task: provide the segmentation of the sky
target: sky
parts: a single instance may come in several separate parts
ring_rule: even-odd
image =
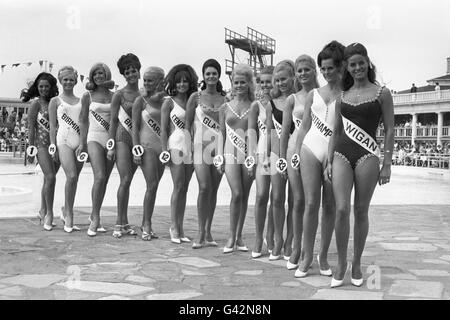
[[[426,80],[443,75],[448,71],[446,58],[450,56],[450,0],[419,1],[375,0],[325,0],[319,1],[287,0],[229,0],[225,1],[209,0],[79,0],[45,0],[41,1],[21,0],[0,0],[0,65],[6,65],[0,75],[0,97],[18,97],[21,89],[25,87],[27,80],[35,78],[41,70],[38,60],[47,60],[54,64],[52,72],[55,76],[59,68],[65,65],[73,65],[81,75],[88,76],[90,67],[97,62],[104,62],[111,68],[113,79],[121,87],[126,83],[119,73],[116,63],[122,54],[132,52],[140,58],[142,70],[151,65],[161,66],[167,73],[175,64],[184,63],[192,65],[200,77],[203,62],[212,57],[222,64],[222,80],[226,89],[231,85],[225,72],[225,59],[231,59],[231,53],[225,41],[225,27],[246,36],[248,26],[276,39],[275,64],[284,59],[293,59],[302,54],[308,54],[316,59],[319,52],[330,40],[337,40],[345,45],[358,41],[365,45],[372,61],[378,69],[378,80],[393,90],[398,91],[409,88],[413,82],[418,86],[426,85]],[[245,62],[249,54],[237,49],[237,61]],[[74,92],[80,96],[84,91],[84,84],[79,83]],[[323,78],[319,75],[320,84],[324,84]],[[17,63],[22,63],[17,68],[11,65]]]

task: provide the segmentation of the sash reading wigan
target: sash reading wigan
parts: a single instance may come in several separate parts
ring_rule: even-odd
[[[380,151],[377,142],[365,131],[357,125],[343,116],[342,115],[342,119],[344,127],[344,131],[347,136],[356,143],[365,149],[378,157],[380,156]]]
[[[207,128],[212,130],[217,133],[218,133],[220,129],[220,125],[211,117],[204,113],[204,112],[200,107],[196,108],[196,114],[203,125]]]
[[[244,139],[237,134],[227,123],[226,126],[226,131],[227,135],[230,140],[230,141],[236,148],[239,151],[245,155],[247,154],[247,145]]]
[[[50,127],[48,119],[47,119],[43,116],[41,112],[38,112],[37,119],[38,124],[47,132],[51,131],[50,130]]]
[[[331,135],[332,135],[333,131],[332,127],[326,122],[322,119],[311,109],[311,113],[312,123],[316,128],[320,134],[321,138],[322,137],[328,142]]]
[[[61,118],[70,128],[72,128],[79,136],[80,132],[80,128],[78,124],[65,113],[64,112]]]
[[[161,129],[159,125],[150,115],[148,111],[144,109],[142,112],[142,117],[144,121],[153,132],[159,137],[161,136]]]
[[[132,134],[132,121],[131,119],[122,107],[119,108],[119,113],[118,117],[119,121],[123,127],[127,130],[130,135]]]
[[[102,116],[93,110],[90,110],[90,114],[91,113],[93,117],[99,125],[105,129],[105,131],[109,131],[109,126],[110,126],[109,122],[105,120]]]

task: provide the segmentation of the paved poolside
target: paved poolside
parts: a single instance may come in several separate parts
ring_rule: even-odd
[[[1,205],[0,242],[0,299],[140,299],[245,300],[348,299],[352,300],[433,299],[450,299],[450,199],[450,181],[444,173],[415,172],[414,178],[407,169],[393,167],[393,183],[376,191],[370,213],[370,230],[363,258],[364,286],[357,288],[351,285],[348,272],[345,286],[335,289],[329,288],[330,278],[319,276],[317,262],[313,263],[311,274],[304,279],[296,279],[293,271],[287,271],[284,260],[269,262],[267,255],[255,260],[250,259],[250,252],[221,253],[227,238],[229,222],[228,206],[229,192],[224,178],[212,232],[219,246],[194,250],[187,244],[171,244],[168,232],[170,220],[168,202],[171,188],[170,175],[166,171],[153,218],[153,228],[161,238],[146,242],[130,235],[118,240],[111,236],[116,213],[115,204],[116,176],[112,177],[101,219],[109,231],[94,238],[87,237],[91,178],[90,169],[83,172],[76,202],[75,222],[83,231],[70,234],[63,232],[61,222],[56,220],[58,226],[51,232],[44,231],[32,213],[37,203],[34,196],[26,203],[21,203],[14,217]],[[0,171],[0,186],[13,186],[32,189],[37,176],[24,174],[9,177],[3,173],[23,173],[31,170],[12,166]],[[135,225],[138,232],[142,216],[140,204],[143,194],[142,175],[139,171],[133,183],[129,214],[131,224]],[[197,229],[196,200],[197,183],[194,175],[189,193],[189,201],[185,219],[185,234],[194,238]],[[244,228],[244,240],[251,250],[254,242],[254,226],[253,207],[250,206]],[[334,236],[329,255],[330,266],[335,266],[337,258]],[[353,246],[350,240],[349,249],[349,261]]]

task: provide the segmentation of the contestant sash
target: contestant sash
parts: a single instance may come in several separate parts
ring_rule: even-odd
[[[342,117],[343,125],[345,134],[352,140],[359,145],[371,153],[379,157],[380,153],[378,145],[376,141],[365,131],[357,125],[343,116]]]
[[[260,117],[258,115],[257,124],[258,128],[260,133],[260,135],[266,135],[267,128],[266,125]]]
[[[226,125],[226,132],[228,137],[230,141],[236,149],[242,153],[242,154],[247,155],[247,145],[244,139],[240,136],[227,124]]]
[[[98,124],[105,129],[106,132],[108,132],[110,127],[109,122],[105,120],[102,116],[93,110],[90,110],[90,112],[93,117]]]
[[[180,120],[176,114],[172,114],[170,117],[171,120],[175,127],[175,128],[182,130],[185,128],[185,123],[181,119]]]
[[[209,129],[210,129],[215,132],[218,133],[220,129],[220,125],[211,117],[209,115],[205,114],[201,107],[197,107],[196,110],[196,114],[199,119],[204,126]]]
[[[43,116],[41,112],[38,112],[37,119],[38,124],[47,132],[51,131],[50,130],[50,127],[48,119],[47,119]]]
[[[161,130],[160,126],[151,116],[148,111],[144,109],[142,112],[142,117],[144,121],[151,130],[159,137],[161,136]]]
[[[122,107],[120,107],[119,110],[118,119],[121,124],[127,131],[131,136],[132,133],[132,121],[131,119]]]
[[[281,137],[282,127],[282,125],[277,121],[273,115],[272,114],[272,118],[274,126],[275,129],[278,137],[279,138]]]
[[[293,116],[293,120],[295,127],[296,130],[299,130],[301,125],[302,120],[293,115],[292,118]]]
[[[329,140],[329,139],[333,132],[332,126],[322,119],[311,109],[311,118],[312,124],[320,134],[319,134],[323,139],[327,141],[328,144]]]
[[[63,113],[61,117],[61,120],[65,122],[69,127],[70,128],[75,131],[79,136],[80,132],[80,128],[78,124],[69,116],[65,113]]]

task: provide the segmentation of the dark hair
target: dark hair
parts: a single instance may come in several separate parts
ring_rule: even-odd
[[[325,46],[319,54],[317,59],[319,67],[321,66],[322,61],[328,59],[332,59],[334,64],[336,67],[340,67],[342,65],[344,58],[344,54],[345,46],[343,45],[339,42],[335,40],[333,40]]]
[[[42,72],[36,78],[33,83],[27,91],[23,93],[22,100],[23,102],[27,102],[32,99],[36,97],[39,97],[39,92],[38,87],[40,79],[41,80],[45,80],[49,82],[50,86],[49,94],[45,99],[46,101],[50,101],[50,99],[58,95],[59,93],[57,82],[56,78],[52,75],[50,73]]]
[[[197,83],[198,85],[198,77],[195,72],[193,68],[189,65],[185,64],[178,64],[171,69],[167,75],[164,81],[166,84],[165,90],[169,96],[174,96],[178,93],[176,90],[176,85],[183,77],[187,80],[189,84],[189,89],[187,93],[188,97],[193,93],[197,92],[198,88]]]
[[[362,44],[358,43],[353,43],[345,48],[344,53],[344,60],[347,64],[349,58],[354,55],[360,55],[366,58],[369,65],[368,68],[368,78],[371,83],[378,84],[376,80],[376,68],[371,62],[367,54],[367,50]],[[354,82],[353,78],[347,70],[344,71],[342,82],[343,86],[343,91],[347,91],[353,86]]]
[[[218,73],[218,77],[220,78],[221,74],[221,67],[218,61],[214,59],[209,59],[203,64],[202,69],[202,76],[204,76],[205,70],[209,67],[216,69]],[[226,94],[223,89],[223,86],[220,80],[219,80],[217,84],[216,89],[221,95],[225,96]],[[205,90],[206,88],[206,83],[203,79],[201,82],[201,90]]]
[[[125,70],[131,66],[136,68],[139,72],[141,68],[141,64],[138,57],[131,53],[127,53],[129,54],[123,55],[118,60],[117,64],[120,74],[124,75]]]

